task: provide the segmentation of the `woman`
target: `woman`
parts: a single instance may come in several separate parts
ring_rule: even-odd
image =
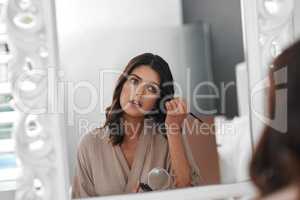
[[[173,177],[169,188],[179,188],[199,184],[200,181],[199,170],[196,166],[189,152],[190,152],[181,134],[182,130],[182,124],[187,115],[187,105],[181,98],[173,98],[174,92],[173,78],[167,62],[157,55],[146,53],[134,58],[129,62],[124,71],[120,76],[113,94],[112,104],[106,110],[106,121],[103,127],[94,130],[83,137],[80,142],[78,150],[76,173],[73,184],[72,196],[76,198],[81,197],[108,195],[135,192],[140,191],[139,183],[147,183],[148,174],[154,167],[159,167],[167,170]]]
[[[274,62],[269,76],[271,85],[270,90],[269,101],[271,118],[280,110],[279,106],[287,106],[287,132],[282,133],[271,126],[266,127],[253,156],[250,168],[250,174],[253,181],[260,191],[260,196],[263,197],[273,194],[267,199],[300,199],[300,95],[299,91],[300,85],[300,41],[299,41],[283,52]],[[276,102],[285,89],[287,92],[287,103],[284,105],[280,105],[280,103]],[[276,85],[280,80],[285,77],[288,78],[286,83],[283,82]],[[277,114],[281,115],[284,113],[278,113]]]

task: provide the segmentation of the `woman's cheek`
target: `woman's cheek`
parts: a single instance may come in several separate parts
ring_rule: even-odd
[[[145,103],[144,101],[143,108],[147,113],[147,111],[151,111],[154,107],[156,102],[156,100],[152,99],[151,100],[147,100]]]

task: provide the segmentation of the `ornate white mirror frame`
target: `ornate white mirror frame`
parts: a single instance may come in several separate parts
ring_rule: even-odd
[[[22,176],[17,181],[16,199],[68,199],[67,186],[68,188],[64,148],[62,119],[62,115],[58,114],[56,106],[57,102],[56,86],[57,80],[58,58],[58,54],[54,8],[54,1],[50,0],[39,1],[39,0],[10,0],[6,2],[6,18],[5,22],[8,35],[8,51],[12,58],[8,61],[9,73],[9,79],[11,83],[13,98],[13,107],[21,114],[15,126],[14,135],[17,155],[22,167]]]
[[[267,124],[278,129],[282,132],[285,132],[287,128],[287,109],[282,108],[280,112],[281,119],[277,117],[273,120],[268,119],[266,112],[267,104],[266,98],[267,92],[262,90],[268,86],[268,70],[272,65],[272,60],[283,51],[282,50],[294,41],[295,34],[294,25],[294,20],[295,0],[257,0],[253,1],[246,0],[242,0],[243,29],[244,37],[245,57],[248,68],[250,117],[252,140],[254,146],[258,141],[263,128]],[[282,71],[284,78],[282,81],[287,81],[287,71]],[[281,107],[287,106],[287,104],[281,103]]]
[[[68,174],[64,145],[64,130],[62,114],[58,113],[58,103],[57,84],[59,80],[59,62],[56,33],[55,14],[55,0],[9,0],[1,2],[6,11],[5,23],[9,37],[8,44],[8,53],[13,56],[7,60],[9,71],[9,78],[11,82],[15,109],[20,110],[20,117],[14,132],[17,154],[22,166],[23,172],[22,176],[17,182],[16,199],[38,199],[47,200],[58,199],[65,200],[70,198],[69,193]],[[294,0],[241,0],[246,61],[248,66],[249,82],[249,94],[255,93],[257,85],[264,78],[271,59],[279,53],[288,44],[293,40],[293,20]],[[142,194],[144,199],[157,199],[182,198],[186,199],[235,197],[251,194],[250,184],[246,182],[229,185],[209,186],[147,194]],[[261,94],[258,98],[254,99],[249,95],[251,105],[258,105],[254,113],[252,108],[250,113],[253,141],[255,145],[263,123],[257,115],[257,109],[263,111],[265,107],[263,99],[265,94]],[[142,197],[139,195],[130,195],[132,199]],[[118,197],[105,197],[110,200]],[[126,197],[121,195],[120,199]]]

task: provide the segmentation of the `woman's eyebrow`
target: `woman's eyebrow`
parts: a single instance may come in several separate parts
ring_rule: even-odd
[[[133,73],[129,74],[132,75],[133,75],[137,77],[138,79],[143,80],[141,77]],[[159,84],[153,81],[150,81],[150,83],[156,84],[159,88]]]

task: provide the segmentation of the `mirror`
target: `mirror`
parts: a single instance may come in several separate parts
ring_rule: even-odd
[[[148,178],[147,183],[152,190],[161,190],[165,189],[169,187],[171,183],[171,179],[170,175],[165,169],[161,168],[153,168],[148,174]]]
[[[40,2],[27,0],[15,0],[0,8],[7,8],[5,25],[1,30],[6,37],[1,37],[1,56],[5,58],[1,66],[1,112],[15,111],[19,116],[12,117],[9,126],[1,121],[1,135],[11,142],[16,142],[16,148],[9,148],[10,157],[3,156],[7,148],[0,152],[0,175],[8,162],[11,167],[22,170],[10,172],[19,177],[20,185],[15,199],[33,198],[50,199],[54,190],[64,200],[70,195],[76,198],[138,193],[151,190],[160,191],[191,187],[237,183],[248,180],[247,165],[252,152],[249,115],[249,91],[245,89],[254,80],[252,74],[258,68],[249,68],[250,77],[245,66],[252,63],[245,59],[243,49],[247,49],[252,61],[256,59],[250,56],[254,49],[244,45],[243,41],[251,42],[251,37],[244,37],[250,26],[244,22],[244,34],[242,25],[240,0],[222,2],[215,0],[171,0],[159,1],[137,0],[133,1],[101,0],[71,0],[51,1]],[[148,115],[152,108],[162,113],[158,115]],[[286,4],[292,13],[293,4],[291,0]],[[110,106],[109,111],[121,111],[118,115],[105,110]],[[250,4],[248,11],[253,11],[255,4]],[[173,116],[171,112],[175,108],[179,109]],[[146,115],[141,115],[140,110],[147,111]],[[118,129],[114,129],[112,121],[116,123]],[[243,17],[249,21],[248,12]],[[184,99],[172,99],[178,95]],[[65,187],[71,192],[66,194]],[[270,2],[265,9],[270,9]],[[10,132],[15,132],[14,139]],[[140,88],[143,93],[138,95]],[[173,130],[171,124],[176,124]],[[54,183],[60,183],[58,188]],[[11,34],[8,39],[6,33]]]
[[[250,133],[247,129],[247,118],[239,118],[236,77],[238,72],[243,76],[246,70],[241,67],[237,71],[237,65],[244,61],[241,14],[239,1],[224,2],[203,0],[199,1],[166,1],[162,2],[138,1],[72,1],[65,0],[56,2],[57,26],[62,76],[61,78],[65,84],[65,108],[66,132],[70,179],[70,183],[74,185],[74,178],[78,164],[77,157],[80,140],[89,132],[102,126],[105,122],[105,109],[111,105],[115,85],[119,76],[133,57],[148,52],[159,55],[169,64],[175,83],[175,95],[182,96],[189,104],[191,112],[204,122],[200,122],[190,114],[186,123],[187,140],[193,159],[201,174],[201,180],[197,185],[226,184],[249,180],[246,172],[248,154],[251,150]],[[154,165],[149,168],[147,173],[142,172],[141,182],[147,183],[147,175],[154,167],[164,167]],[[118,190],[104,187],[103,194],[119,194]],[[234,133],[233,126],[239,129],[244,135]],[[233,157],[231,153],[241,151],[241,156]],[[129,161],[122,153],[117,159]],[[111,187],[119,185],[119,181],[112,182]],[[128,167],[126,161],[124,166],[120,166],[126,171]],[[199,127],[189,131],[194,125]],[[246,102],[240,102],[244,108]],[[242,85],[243,91],[246,86]],[[243,147],[239,146],[243,142]]]

